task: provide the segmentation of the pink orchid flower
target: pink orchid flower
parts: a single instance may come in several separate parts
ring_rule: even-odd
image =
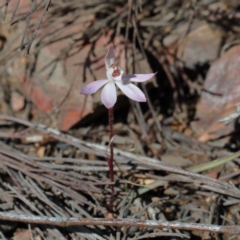
[[[146,98],[144,94],[138,87],[130,82],[144,82],[152,78],[156,73],[144,74],[134,74],[122,76],[124,72],[119,66],[115,65],[115,59],[114,48],[110,47],[104,59],[105,61],[107,79],[97,80],[87,85],[82,89],[80,93],[87,95],[97,92],[103,85],[104,87],[101,94],[101,99],[106,108],[112,108],[116,102],[117,98],[116,85],[115,87],[115,83],[127,97],[136,101],[141,102],[146,102]]]

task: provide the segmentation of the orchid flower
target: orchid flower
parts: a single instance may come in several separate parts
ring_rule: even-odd
[[[117,98],[116,86],[114,85],[116,84],[126,96],[133,100],[140,102],[146,102],[146,98],[144,94],[138,87],[130,82],[144,82],[152,78],[156,73],[144,74],[135,74],[127,75],[123,76],[124,71],[120,67],[115,64],[115,57],[114,48],[110,47],[104,59],[105,61],[107,79],[97,80],[87,85],[82,89],[80,93],[87,95],[97,92],[103,85],[104,87],[101,94],[101,99],[105,107],[109,109],[113,107],[116,102]]]

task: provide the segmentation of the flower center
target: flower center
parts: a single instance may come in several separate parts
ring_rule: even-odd
[[[112,76],[113,78],[117,77],[121,75],[121,73],[117,66],[114,64],[113,64],[109,67],[112,68],[113,68]]]

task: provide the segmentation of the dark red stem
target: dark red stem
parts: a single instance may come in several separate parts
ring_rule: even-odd
[[[112,107],[113,108],[109,108],[109,138],[110,144],[109,142],[110,152],[110,156],[107,156],[107,158],[109,169],[109,173],[111,182],[114,182],[114,178],[113,163],[114,154],[113,147],[113,112],[114,108]],[[111,186],[112,192],[111,197],[109,205],[109,208],[110,212],[113,212],[114,193],[114,185]]]
[[[109,137],[110,145],[109,143],[110,152],[110,156],[108,156],[108,163],[109,167],[110,179],[113,183],[114,182],[114,178],[113,163],[114,152],[113,151],[113,138],[112,140],[113,136],[113,107],[111,108],[109,108],[109,128],[110,134],[109,132]]]

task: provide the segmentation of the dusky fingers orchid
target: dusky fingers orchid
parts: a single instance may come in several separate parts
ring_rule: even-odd
[[[115,57],[114,48],[110,47],[104,59],[105,61],[107,79],[97,80],[85,86],[79,93],[87,95],[97,92],[100,88],[104,86],[101,95],[101,99],[106,108],[110,109],[115,105],[117,98],[117,93],[115,85],[116,84],[126,96],[133,100],[140,102],[145,102],[146,98],[143,92],[136,86],[131,82],[144,82],[152,78],[156,73],[144,74],[132,74],[123,76],[124,71],[120,67],[115,64]]]

